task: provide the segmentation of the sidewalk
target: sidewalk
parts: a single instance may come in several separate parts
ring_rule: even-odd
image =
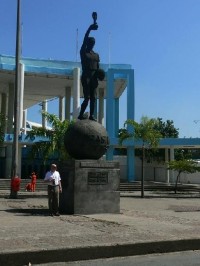
[[[0,265],[13,266],[17,266],[28,265],[28,262],[35,264],[60,261],[68,261],[108,257],[134,255],[196,249],[200,249],[200,193],[194,193],[189,194],[157,193],[145,192],[145,199],[140,199],[140,192],[126,193],[121,193],[120,210],[120,214],[71,215],[62,215],[59,217],[48,217],[47,200],[46,192],[23,192],[19,193],[19,199],[8,199],[9,191],[0,191]]]

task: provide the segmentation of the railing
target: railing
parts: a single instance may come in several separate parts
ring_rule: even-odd
[[[145,182],[144,186],[144,190],[147,191],[174,191],[175,185],[175,184],[170,183],[170,184],[159,182],[155,182],[151,181],[153,182]],[[129,192],[140,191],[141,189],[141,183],[139,182],[130,182],[132,183],[121,182],[120,185],[120,192]],[[194,184],[184,184],[180,183],[179,185],[178,183],[177,191],[188,192],[199,192],[200,194],[200,185]]]
[[[175,184],[170,184],[158,182],[145,182],[144,186],[144,190],[147,191],[174,191]],[[121,182],[120,185],[120,192],[131,192],[140,191],[141,189],[141,183],[139,182],[130,182],[132,183],[125,182]],[[188,192],[199,192],[200,194],[200,185],[194,184],[178,184],[178,186],[177,191]],[[46,191],[47,189],[47,184],[42,180],[44,179],[38,179],[36,185],[36,191]],[[10,179],[0,179],[0,190],[10,190]],[[32,181],[29,179],[21,179],[21,183],[20,188],[21,191],[26,191],[26,185]]]

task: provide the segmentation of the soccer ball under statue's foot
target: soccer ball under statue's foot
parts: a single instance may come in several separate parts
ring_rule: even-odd
[[[97,160],[101,158],[105,153],[109,145],[109,140],[107,132],[105,128],[100,124],[92,120],[88,119],[83,119],[85,120],[78,120],[70,125],[67,130],[65,134],[64,141],[65,147],[68,153],[72,158],[77,159],[93,159]]]

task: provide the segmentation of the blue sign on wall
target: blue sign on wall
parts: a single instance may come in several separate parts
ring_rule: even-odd
[[[40,142],[49,141],[49,138],[48,137],[36,136],[32,137],[28,137],[28,135],[24,134],[20,134],[18,137],[18,141],[20,144],[27,145],[31,145],[37,142]],[[14,135],[12,134],[5,134],[4,139],[4,143],[6,144],[13,143]]]

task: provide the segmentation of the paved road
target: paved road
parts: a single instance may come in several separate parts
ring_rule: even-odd
[[[188,196],[188,194],[167,194],[165,195],[146,193],[144,200],[139,197],[140,193],[127,194],[126,197],[122,195],[120,201],[120,214],[70,215],[62,215],[59,217],[48,217],[47,200],[46,194],[42,193],[29,193],[19,194],[20,198],[16,200],[8,199],[1,191],[0,198],[0,265],[22,266],[30,261],[33,265],[41,263],[59,261],[68,261],[97,258],[121,256],[140,255],[150,253],[156,253],[200,249],[200,198],[198,194]]]
[[[171,253],[163,254],[159,254],[135,256],[124,257],[114,258],[104,259],[92,260],[82,261],[57,263],[41,264],[37,266],[105,266],[159,266],[196,266],[200,265],[200,251],[188,251],[186,252]]]

